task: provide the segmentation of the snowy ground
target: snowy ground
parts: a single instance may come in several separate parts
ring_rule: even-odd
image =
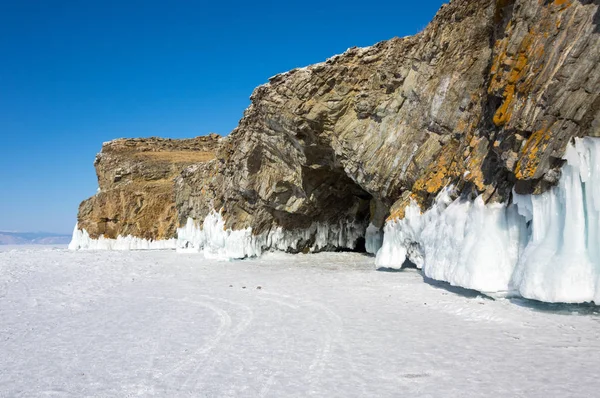
[[[0,249],[0,397],[118,397],[141,396],[182,397],[524,397],[593,397],[600,391],[600,314],[592,307],[537,306],[529,302],[492,301],[463,290],[458,292],[425,282],[416,270],[395,273],[374,271],[372,258],[349,253],[289,256],[275,253],[254,261],[218,262],[203,260],[200,255],[169,252],[70,252],[63,249],[25,248]]]

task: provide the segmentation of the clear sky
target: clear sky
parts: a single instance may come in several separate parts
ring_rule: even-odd
[[[410,35],[424,29],[444,0],[403,1],[395,0],[372,1],[330,0],[277,1],[87,0],[74,1],[0,0],[0,230],[70,232],[74,226],[79,202],[95,193],[97,185],[93,161],[103,142],[116,138],[157,136],[177,138],[192,137],[213,132],[227,134],[234,128],[248,104],[251,91],[274,74],[322,61],[353,46],[366,46],[397,36]]]

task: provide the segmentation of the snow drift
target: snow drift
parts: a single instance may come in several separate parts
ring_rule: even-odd
[[[518,294],[527,298],[550,302],[600,302],[600,138],[583,138],[568,146],[565,156],[566,163],[558,186],[541,195],[513,195],[512,204],[485,204],[481,196],[473,201],[459,198],[453,201],[449,198],[451,188],[440,193],[433,207],[422,214],[415,202],[408,206],[404,220],[387,222],[383,244],[377,255],[377,266],[400,268],[407,258],[416,264],[427,277],[448,282],[454,285],[489,293]]]

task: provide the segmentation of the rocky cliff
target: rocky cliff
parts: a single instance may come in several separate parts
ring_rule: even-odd
[[[587,242],[578,254],[600,245],[593,226],[600,223],[600,212],[589,207],[595,194],[596,142],[580,137],[600,137],[600,0],[454,0],[443,6],[426,29],[412,37],[391,39],[367,48],[353,48],[324,62],[274,76],[252,93],[251,103],[237,127],[228,137],[177,141],[119,140],[105,145],[96,162],[101,192],[80,206],[78,228],[95,237],[113,238],[121,234],[149,240],[174,237],[177,226],[180,249],[204,250],[206,255],[242,258],[273,249],[295,252],[348,249],[379,251],[378,263],[383,266],[399,266],[408,258],[434,278],[485,291],[515,290],[526,296],[551,301],[567,297],[578,286],[544,286],[528,286],[529,264],[561,263],[574,235]],[[574,280],[566,267],[547,280]],[[586,281],[600,277],[578,270]],[[546,248],[543,256],[530,254],[540,247]],[[573,233],[568,237],[560,235],[561,227]],[[486,237],[484,245],[473,237]]]
[[[518,193],[541,193],[557,183],[567,142],[574,137],[600,135],[600,42],[598,1],[455,0],[441,9],[426,30],[409,38],[387,40],[368,48],[354,48],[323,63],[277,75],[253,92],[252,103],[218,155],[220,161],[211,167],[188,170],[178,179],[180,222],[190,217],[200,221],[213,209],[222,209],[227,228],[238,229],[252,227],[256,234],[278,225],[285,229],[306,228],[315,221],[330,223],[356,221],[381,227],[386,217],[400,218],[412,197],[424,211],[443,188],[451,184],[459,188],[455,191],[472,197],[482,194],[485,202],[507,202],[514,186]]]
[[[176,140],[156,138],[140,139],[118,139],[104,144],[94,163],[98,178],[99,189],[95,195],[81,203],[78,215],[78,228],[87,231],[91,238],[105,237],[110,239],[129,235],[148,240],[170,239],[176,237],[177,219],[177,211],[175,205],[174,179],[185,169],[191,165],[207,162],[215,158],[215,151],[222,139],[214,134],[208,136],[182,140]]]

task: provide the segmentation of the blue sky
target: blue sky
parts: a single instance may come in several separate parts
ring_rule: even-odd
[[[158,136],[177,138],[192,137],[213,132],[226,134],[234,128],[248,104],[251,91],[274,74],[321,61],[352,46],[366,46],[393,37],[413,34],[423,29],[444,1],[438,0],[406,1],[327,1],[307,0],[295,2],[233,1],[82,0],[74,1],[0,0],[0,230],[70,232],[75,222],[79,201],[95,193],[97,185],[93,161],[103,142],[116,138]]]

